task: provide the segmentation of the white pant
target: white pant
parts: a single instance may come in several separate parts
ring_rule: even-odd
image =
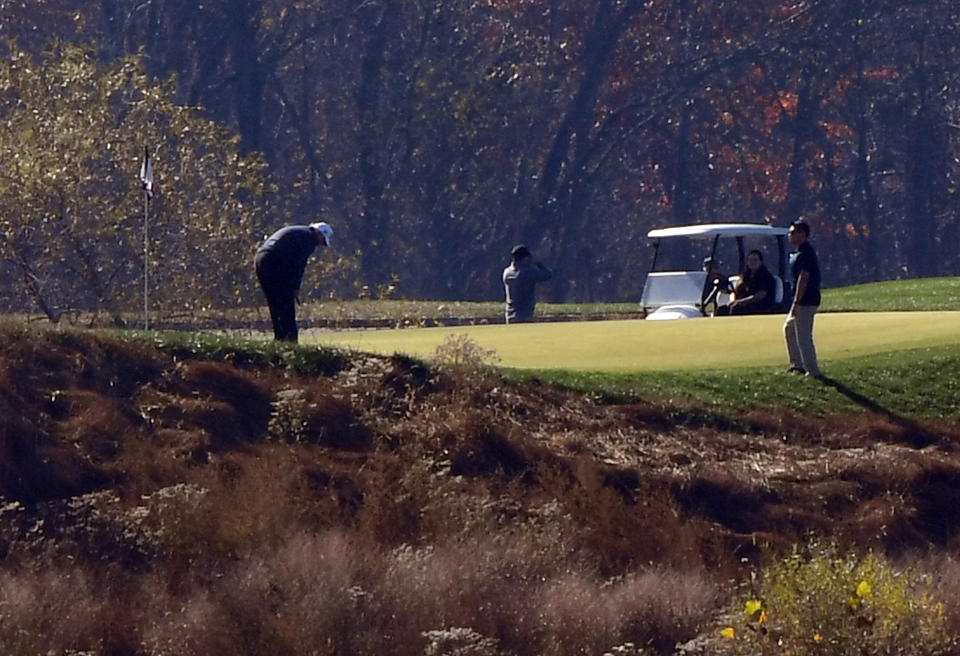
[[[791,366],[802,369],[812,376],[820,376],[820,371],[818,366],[816,350],[813,339],[814,318],[819,306],[803,305],[795,306],[793,315],[788,315],[783,327],[784,335]]]

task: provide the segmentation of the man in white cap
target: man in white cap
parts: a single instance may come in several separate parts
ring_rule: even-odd
[[[256,273],[268,303],[276,340],[298,342],[295,304],[308,259],[317,246],[329,247],[333,231],[327,223],[321,222],[308,225],[287,226],[273,233],[259,248],[255,256]]]

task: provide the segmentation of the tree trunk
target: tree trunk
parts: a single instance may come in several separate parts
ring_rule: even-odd
[[[854,96],[855,100],[854,104],[856,111],[855,128],[857,132],[856,168],[853,193],[854,206],[860,201],[862,208],[859,215],[866,230],[862,230],[864,279],[868,281],[879,278],[877,246],[880,232],[877,225],[878,207],[870,177],[869,124],[864,97],[864,79],[863,75],[864,67],[861,60],[858,73],[858,87]]]
[[[920,34],[919,45],[914,77],[916,83],[918,106],[908,127],[908,139],[906,157],[907,187],[909,215],[907,225],[909,259],[907,264],[908,270],[917,277],[927,277],[935,275],[937,271],[935,200],[935,182],[939,160],[940,145],[937,139],[933,113],[929,104],[929,83],[925,57],[925,34]]]
[[[925,105],[921,105],[912,120],[907,154],[908,186],[910,216],[908,220],[909,254],[908,270],[917,277],[927,277],[935,275],[937,271],[937,256],[934,235],[936,227],[934,212],[934,183],[936,172],[933,165],[933,154],[938,148],[929,110]]]
[[[798,95],[796,114],[793,120],[794,143],[788,182],[787,196],[782,217],[787,223],[797,220],[805,209],[807,192],[804,149],[811,138],[816,114],[815,106],[818,99],[814,97],[812,74],[810,66],[805,66],[802,73],[801,86]]]
[[[259,46],[259,28],[261,5],[260,0],[244,0],[228,7],[228,21],[229,31],[228,42],[234,69],[234,88],[235,108],[238,127],[241,137],[240,149],[243,156],[262,149],[261,134],[262,128],[263,98],[266,76]]]
[[[850,221],[836,179],[836,166],[834,162],[836,150],[828,135],[824,135],[823,146],[825,154],[822,175],[824,198],[824,207],[830,220],[835,224],[840,226],[840,241],[843,250],[842,259],[838,267],[846,278],[859,282],[863,282],[861,268],[851,236],[847,233],[846,226]],[[822,253],[821,257],[827,260],[827,253]]]
[[[591,132],[595,120],[594,113],[602,83],[607,77],[610,62],[622,34],[629,24],[629,20],[643,5],[638,2],[629,2],[618,11],[616,0],[599,0],[594,21],[584,40],[583,75],[556,131],[534,189],[530,217],[523,231],[523,241],[534,250],[538,249],[547,236],[551,235],[549,249],[545,255],[557,266],[561,260],[566,264],[566,272],[559,272],[550,284],[549,300],[556,302],[566,301],[571,279],[578,277],[582,266],[591,267],[590,258],[570,236],[582,234],[583,213],[586,205],[587,167]]]
[[[62,315],[62,311],[56,307],[44,292],[43,287],[37,276],[26,262],[19,258],[13,263],[22,271],[24,278],[24,284],[29,296],[33,298],[41,312],[54,324],[58,323]]]
[[[387,2],[371,4],[360,8],[362,31],[368,37],[361,63],[360,78],[357,92],[359,173],[363,197],[363,223],[369,238],[362,251],[362,268],[364,281],[373,295],[376,290],[376,284],[383,278],[383,263],[392,261],[390,245],[391,239],[383,194],[385,189],[381,156],[382,142],[381,108],[383,85],[383,72],[390,33],[391,20],[398,8]]]
[[[631,4],[617,13],[615,0],[600,0],[590,29],[584,41],[583,72],[578,87],[571,100],[558,127],[540,173],[535,190],[530,220],[523,234],[524,241],[534,249],[550,230],[555,229],[562,215],[564,223],[571,224],[572,217],[564,216],[564,198],[581,190],[575,188],[577,179],[582,180],[582,171],[572,171],[571,152],[575,147],[581,153],[586,151],[596,103],[601,85],[606,78],[609,61],[628,22],[628,18],[639,9],[639,4]]]
[[[689,189],[690,139],[690,132],[691,120],[689,108],[683,104],[676,144],[676,168],[672,188],[672,197],[674,221],[679,224],[689,222],[692,216]]]

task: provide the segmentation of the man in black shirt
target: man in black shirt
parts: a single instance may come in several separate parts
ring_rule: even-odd
[[[791,269],[794,280],[794,297],[783,328],[790,362],[789,371],[819,378],[820,374],[813,337],[814,318],[821,302],[821,278],[818,260],[815,250],[809,242],[810,225],[799,219],[791,225],[789,231],[789,242],[798,249],[791,256]]]
[[[334,230],[326,223],[321,222],[308,225],[287,226],[273,233],[259,248],[255,256],[256,273],[268,303],[276,340],[298,342],[295,305],[308,258],[318,245],[328,247]]]

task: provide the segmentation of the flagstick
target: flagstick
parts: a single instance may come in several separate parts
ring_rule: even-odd
[[[149,243],[148,220],[149,192],[146,188],[144,194],[144,330],[149,330],[148,307],[148,291]]]
[[[149,304],[148,300],[149,286],[149,201],[153,194],[153,176],[149,153],[149,149],[145,146],[143,159],[139,178],[143,186],[144,200],[144,264],[143,268],[144,282],[144,330],[149,330]]]

